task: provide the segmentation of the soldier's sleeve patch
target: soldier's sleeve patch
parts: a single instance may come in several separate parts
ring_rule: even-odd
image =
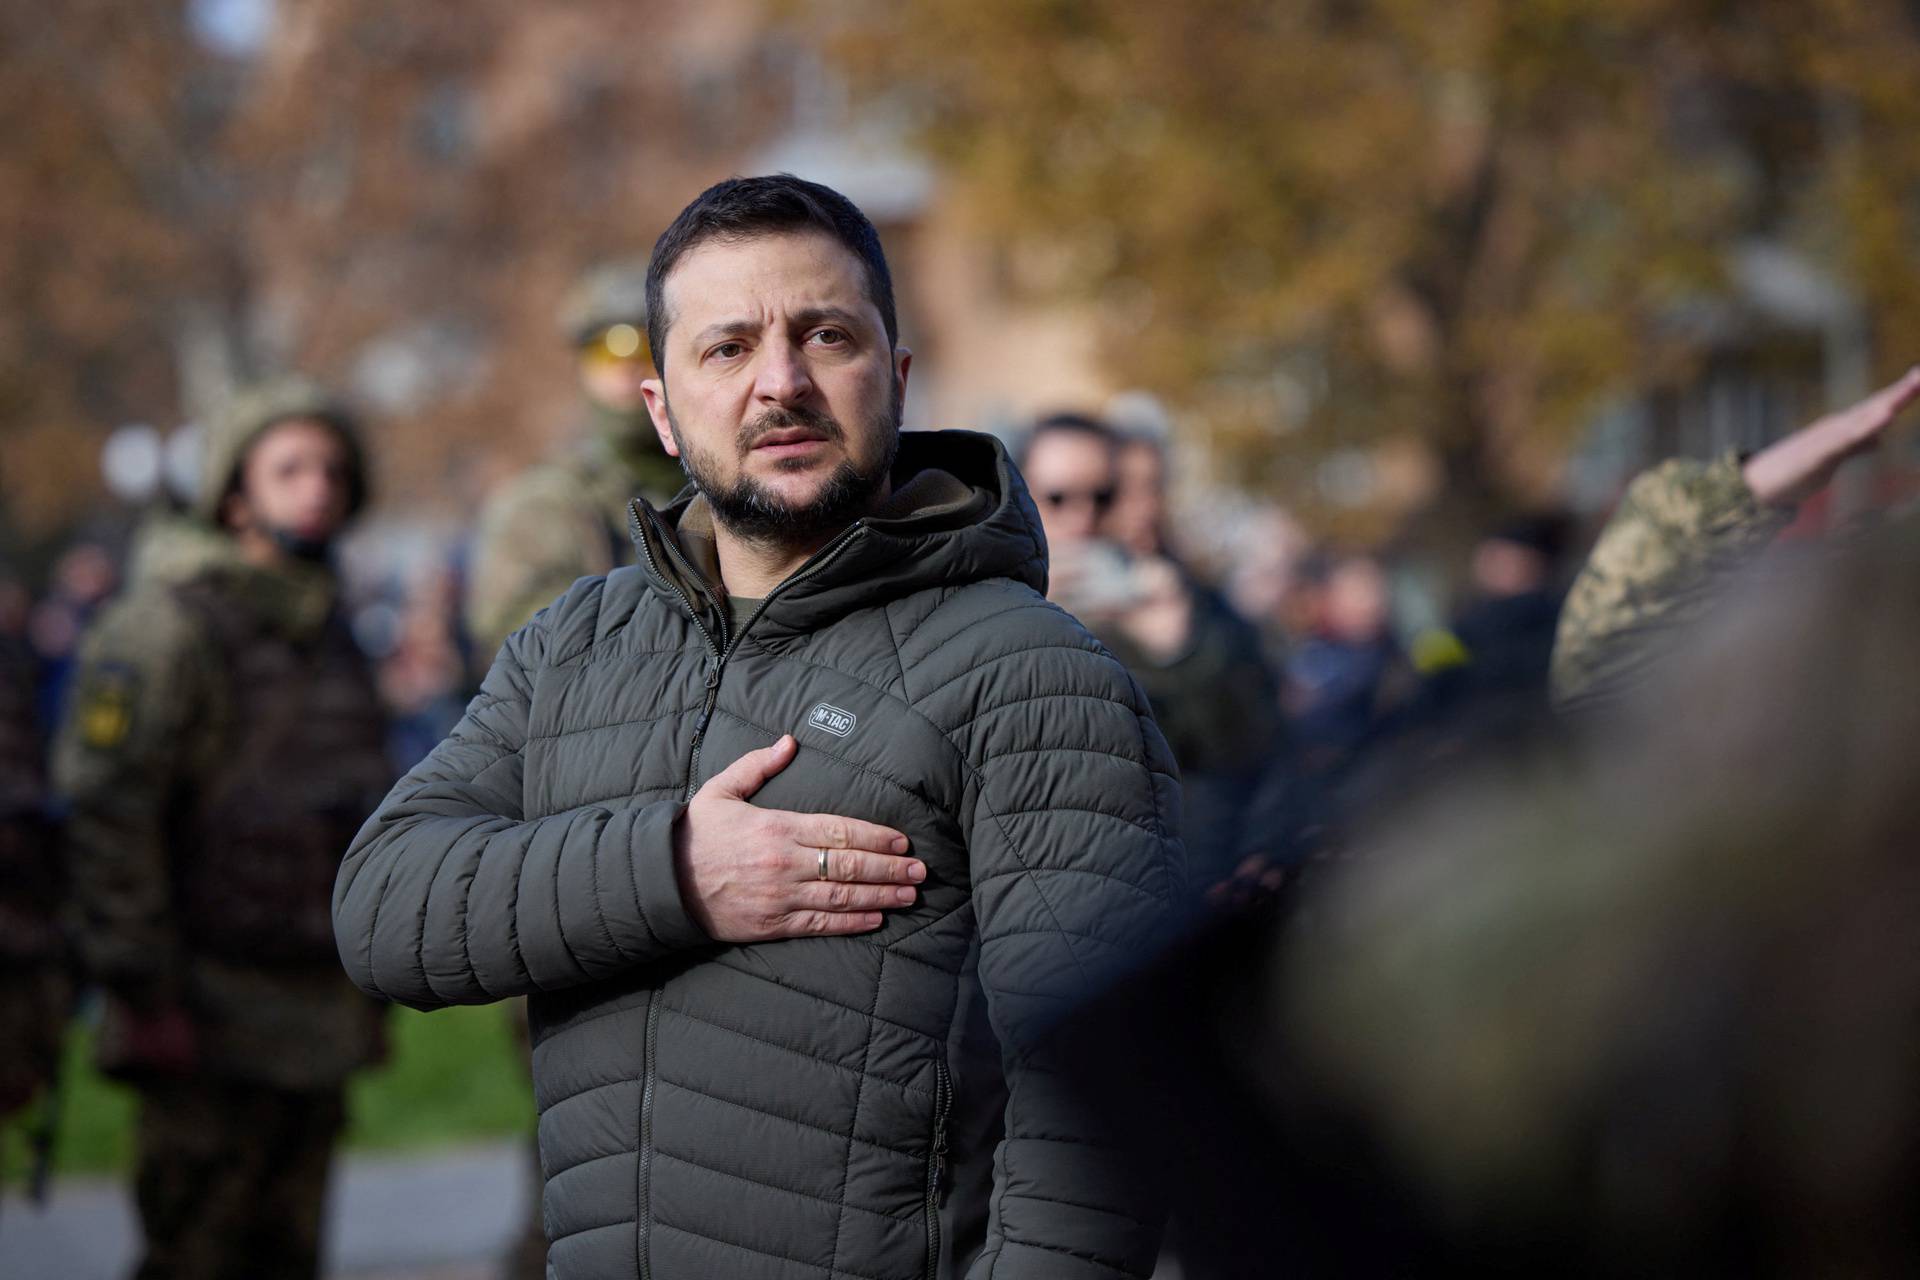
[[[124,742],[132,730],[140,679],[138,672],[129,665],[114,663],[95,667],[85,674],[76,692],[75,721],[80,741],[91,750],[112,751]]]

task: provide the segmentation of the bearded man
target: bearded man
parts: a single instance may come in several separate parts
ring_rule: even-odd
[[[422,1008],[529,996],[551,1274],[557,1277],[1146,1277],[1155,1264],[1161,1216],[1125,1133],[1096,1115],[1058,1069],[1061,1022],[1164,938],[1184,874],[1174,766],[1138,685],[1072,618],[1044,600],[1046,550],[1034,506],[1002,446],[982,434],[899,432],[911,357],[898,338],[889,272],[873,225],[838,192],[784,175],[718,183],[686,208],[656,244],[649,269],[650,413],[664,446],[686,466],[695,488],[663,512],[632,506],[638,565],[579,581],[508,640],[461,725],[390,796],[353,843],[335,890],[335,930],[346,969],[365,990]]]

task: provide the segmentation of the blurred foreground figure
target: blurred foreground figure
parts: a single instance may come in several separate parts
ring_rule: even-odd
[[[364,500],[366,479],[353,420],[319,388],[289,380],[240,396],[207,438],[203,483],[191,517],[149,528],[127,592],[103,613],[84,641],[72,705],[55,744],[56,783],[70,806],[70,853],[79,947],[107,1002],[100,1038],[101,1066],[141,1091],[136,1195],[147,1243],[138,1277],[311,1277],[316,1273],[321,1206],[349,1073],[379,1057],[382,1012],[340,974],[328,915],[334,871],[353,834],[390,782],[381,707],[373,677],[342,616],[328,548]]]
[[[505,638],[580,577],[605,573],[634,559],[628,528],[628,505],[636,496],[664,506],[687,482],[679,463],[662,450],[647,413],[640,385],[655,372],[647,338],[645,262],[608,266],[585,275],[566,304],[561,321],[576,352],[586,426],[583,435],[564,455],[530,470],[498,492],[485,507],[475,533],[466,616],[477,654],[489,661]]]
[[[1909,525],[1837,554],[1821,551],[1724,597],[1722,614],[1670,653],[1657,678],[1629,692],[1575,767],[1489,782],[1445,808],[1411,816],[1315,904],[1315,921],[1285,957],[1282,986],[1299,1050],[1298,1075],[1266,1099],[1276,1115],[1324,1126],[1331,1113],[1373,1166],[1373,1185],[1354,1187],[1354,1209],[1405,1215],[1404,1260],[1448,1259],[1450,1271],[1503,1263],[1521,1273],[1913,1276],[1920,1261],[1920,811],[1909,764],[1920,735],[1920,529]]]

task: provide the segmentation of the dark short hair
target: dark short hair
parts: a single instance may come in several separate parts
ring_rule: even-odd
[[[1044,437],[1062,434],[1079,434],[1095,438],[1111,452],[1117,453],[1124,441],[1122,435],[1103,419],[1076,412],[1060,412],[1047,415],[1036,420],[1020,440],[1015,459],[1017,465],[1024,467],[1035,445]]]
[[[664,375],[668,315],[663,298],[665,281],[686,253],[708,240],[741,241],[767,235],[818,232],[828,235],[859,259],[866,272],[868,296],[879,311],[890,345],[898,343],[897,321],[890,274],[877,231],[867,217],[846,197],[826,186],[783,173],[764,177],[730,178],[708,188],[680,212],[654,245],[646,276],[647,328],[656,369]]]

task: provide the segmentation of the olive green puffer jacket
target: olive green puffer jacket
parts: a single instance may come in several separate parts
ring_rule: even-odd
[[[420,1008],[529,996],[551,1272],[562,1280],[628,1276],[883,1280],[920,1276],[1146,1277],[1158,1251],[1159,1213],[1116,1135],[1053,1067],[1045,1032],[1165,938],[1183,878],[1175,770],[1138,686],[1072,618],[1044,600],[1045,550],[1034,509],[1004,450],[987,436],[946,431],[903,436],[891,502],[847,529],[774,592],[735,635],[715,594],[704,503],[682,501],[662,516],[635,504],[639,565],[581,581],[511,637],[455,733],[397,786],[354,842],[335,891],[336,936],[347,970],[364,989]],[[870,935],[721,946],[703,935],[683,906],[673,869],[671,828],[692,790],[733,761],[791,731],[801,751],[754,799],[770,808],[851,815],[904,830],[929,872],[920,900]],[[994,1054],[974,1053],[986,1025]]]

